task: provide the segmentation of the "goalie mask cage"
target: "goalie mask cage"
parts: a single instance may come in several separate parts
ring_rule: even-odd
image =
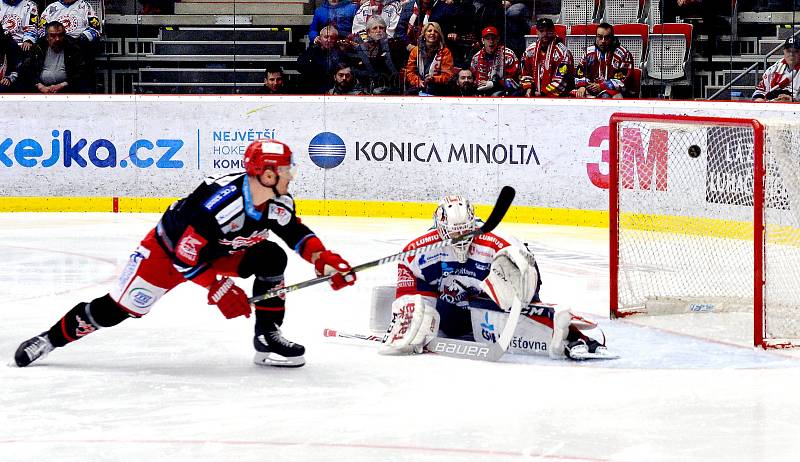
[[[800,133],[800,125],[747,119],[617,113],[610,118],[610,300],[612,315],[697,313],[698,318],[704,312],[752,312],[754,345],[769,348],[800,346]]]

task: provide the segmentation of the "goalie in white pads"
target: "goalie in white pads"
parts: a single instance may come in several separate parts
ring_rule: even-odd
[[[602,333],[597,329],[600,339],[592,338],[573,325],[573,317],[569,310],[558,310],[541,304],[539,293],[541,281],[537,264],[531,252],[516,239],[491,232],[455,242],[451,245],[422,252],[399,263],[395,299],[392,305],[392,319],[380,350],[381,354],[410,354],[423,352],[425,345],[438,336],[489,343],[497,342],[516,297],[523,305],[536,304],[526,309],[517,326],[508,349],[511,353],[548,355],[553,359],[564,358],[582,359],[607,355]],[[448,196],[441,200],[434,215],[434,228],[407,245],[404,251],[447,239],[455,239],[479,228],[480,224],[469,201],[461,196]]]

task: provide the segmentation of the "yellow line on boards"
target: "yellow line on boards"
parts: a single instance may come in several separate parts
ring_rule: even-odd
[[[0,202],[0,212],[112,212],[116,211],[126,213],[162,213],[177,198],[93,197],[5,197]],[[375,201],[333,200],[322,200],[309,199],[296,201],[299,215],[372,217],[379,218],[431,218],[436,207],[436,203]],[[523,206],[512,206],[503,221],[518,223],[606,227],[608,223],[607,212],[582,210]],[[481,217],[487,217],[491,210],[492,205],[476,205],[476,214]]]

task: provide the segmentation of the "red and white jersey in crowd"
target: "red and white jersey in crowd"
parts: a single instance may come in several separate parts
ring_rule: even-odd
[[[43,37],[46,33],[44,27],[48,22],[57,21],[63,24],[68,35],[74,38],[78,38],[82,35],[90,41],[98,41],[101,34],[102,25],[95,11],[91,5],[84,0],[76,0],[73,4],[67,5],[59,1],[49,4],[42,13],[40,23],[42,27],[40,32]]]
[[[483,48],[473,56],[470,68],[475,78],[475,82],[496,81],[508,78],[516,79],[519,69],[519,62],[513,51],[499,44],[494,54],[490,55]]]
[[[370,0],[361,5],[354,16],[352,27],[352,34],[358,34],[366,31],[366,23],[369,18],[374,15],[380,16],[386,23],[386,32],[388,37],[394,37],[397,26],[399,22],[402,6],[401,2],[390,0]]]
[[[527,48],[523,54],[521,75],[533,77],[533,87],[543,96],[563,96],[574,87],[574,59],[572,54],[563,42],[556,37],[545,49],[539,40]]]
[[[753,98],[761,98],[772,99],[776,96],[774,92],[786,91],[792,97],[794,101],[800,101],[800,62],[793,69],[786,63],[785,59],[781,59],[767,69],[763,75],[762,80],[756,85],[756,89],[753,94]]]
[[[577,66],[576,88],[585,87],[592,83],[599,84],[602,88],[601,92],[613,96],[624,92],[626,81],[632,73],[634,68],[632,55],[625,47],[619,46],[603,53],[596,45],[589,46],[585,55]]]
[[[441,304],[466,306],[470,297],[481,293],[480,284],[486,277],[495,255],[500,249],[513,245],[522,246],[516,239],[499,235],[495,233],[487,233],[476,236],[469,247],[466,262],[460,262],[451,246],[432,249],[408,258],[399,263],[396,287],[396,297],[418,294],[429,298],[437,307]],[[438,231],[434,229],[412,241],[405,247],[404,251],[442,241]]]
[[[4,33],[11,35],[16,43],[20,44],[24,41],[35,43],[38,37],[38,27],[39,23],[38,10],[36,3],[30,0],[22,0],[14,5],[10,5],[4,1],[0,3],[0,19],[2,22],[2,28]]]

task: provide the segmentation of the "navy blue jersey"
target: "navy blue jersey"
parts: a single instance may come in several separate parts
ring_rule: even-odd
[[[190,280],[201,274],[218,258],[241,251],[267,239],[271,230],[291,248],[300,254],[303,244],[315,234],[296,217],[293,198],[288,194],[272,198],[259,211],[253,203],[246,174],[240,173],[207,179],[188,196],[173,203],[163,215],[156,228],[156,235],[160,244],[172,258],[174,265],[185,278]]]

